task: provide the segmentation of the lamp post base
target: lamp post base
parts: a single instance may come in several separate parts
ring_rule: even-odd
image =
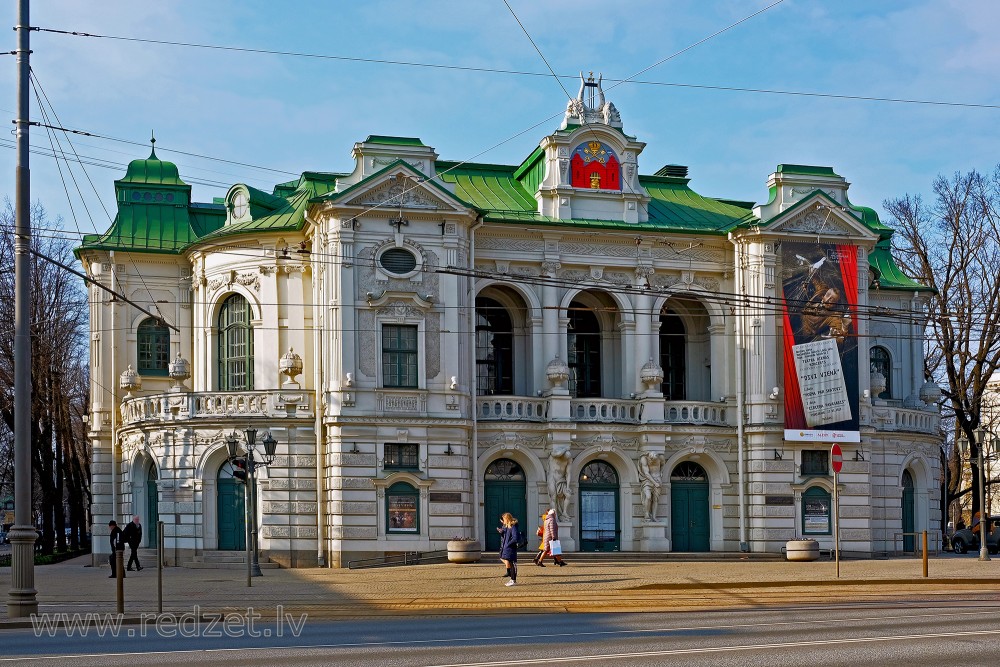
[[[991,559],[989,555],[988,548],[985,546],[983,546],[980,551],[979,560],[984,562],[986,561],[990,561]]]
[[[258,564],[254,563],[251,567],[251,577],[259,577],[263,576],[262,572]]]
[[[34,551],[37,534],[33,526],[15,525],[8,534],[12,548],[11,587],[8,594],[7,607],[8,618],[26,618],[38,612],[37,593],[34,583]]]

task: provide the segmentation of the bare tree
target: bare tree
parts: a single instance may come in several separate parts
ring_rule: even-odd
[[[46,257],[68,265],[73,261],[70,241],[58,234],[59,222],[49,221],[42,206],[36,202],[31,209],[32,228],[48,230],[32,238],[31,333],[32,388],[31,405],[31,435],[34,513],[38,517],[43,554],[66,547],[66,507],[69,511],[74,535],[82,534],[86,512],[80,508],[89,501],[89,474],[83,476],[88,464],[80,459],[88,454],[80,417],[84,409],[87,380],[87,306],[86,293],[79,279],[50,262]],[[12,271],[0,274],[0,417],[6,431],[13,432],[13,342],[14,304]],[[9,201],[0,215],[0,271],[13,264],[13,212]]]
[[[953,446],[949,453],[949,481],[945,506],[971,492],[973,513],[980,511],[978,455],[980,445],[975,436],[975,429],[983,424],[984,396],[989,381],[1000,366],[1000,195],[1000,171],[999,167],[989,176],[973,171],[966,174],[957,173],[949,179],[940,175],[933,183],[934,200],[927,205],[919,195],[885,201],[884,206],[894,219],[893,253],[901,267],[909,276],[935,290],[929,305],[930,339],[925,360],[925,374],[939,383],[943,391],[943,416],[954,424],[955,438],[964,435],[970,442],[971,485],[963,489],[959,454]]]

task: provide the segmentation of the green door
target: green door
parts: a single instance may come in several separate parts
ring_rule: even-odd
[[[580,550],[594,552],[611,552],[620,550],[619,509],[619,486],[617,472],[611,465],[603,461],[592,461],[583,467],[579,480],[580,487]]]
[[[245,498],[245,485],[230,476],[227,465],[219,472],[217,500],[218,549],[241,551],[246,549]]]
[[[144,534],[147,548],[157,548],[158,544],[158,491],[155,476],[155,469],[151,470],[152,479],[147,479],[146,486],[146,514],[145,521],[146,527]]]
[[[682,462],[674,470],[671,476],[671,532],[672,550],[680,552],[706,552],[710,550],[709,487],[707,475],[701,466],[692,462]]]
[[[500,515],[509,511],[518,521],[519,530],[530,530],[535,518],[526,516],[527,505],[526,500],[526,478],[523,470],[518,463],[509,459],[498,459],[487,467],[484,477],[484,511],[485,551],[499,551],[500,543],[500,536],[496,529],[500,524]]]
[[[915,529],[914,512],[914,490],[912,477],[908,471],[904,471],[902,477],[902,485],[903,489],[901,505],[902,515],[903,551],[907,553],[913,553],[915,550],[915,537],[914,533]]]

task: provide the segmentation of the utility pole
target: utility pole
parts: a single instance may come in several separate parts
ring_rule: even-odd
[[[30,46],[29,0],[19,0],[16,59],[18,74],[16,134],[17,150],[14,254],[15,260],[14,412],[15,520],[9,535],[12,551],[11,586],[8,597],[8,618],[22,618],[37,613],[38,607],[34,576],[34,549],[36,534],[32,521],[31,418],[31,373],[30,250],[31,240],[30,217],[29,126]]]

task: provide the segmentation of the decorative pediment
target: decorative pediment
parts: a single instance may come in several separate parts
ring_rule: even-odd
[[[769,234],[798,235],[829,238],[850,238],[856,241],[867,241],[874,242],[878,240],[878,234],[874,232],[863,223],[859,214],[852,209],[841,205],[819,189],[812,194],[778,215],[762,223],[763,231]]]
[[[358,183],[344,191],[329,197],[328,201],[336,205],[363,207],[367,209],[383,209],[387,211],[414,210],[436,211],[443,213],[468,212],[469,208],[444,188],[417,171],[409,164],[401,160],[396,160],[382,171]]]
[[[402,173],[398,173],[380,184],[360,194],[346,203],[350,206],[369,206],[382,207],[390,209],[425,209],[436,210],[440,209],[453,210],[452,206],[447,205],[444,201],[428,192],[419,181]]]

